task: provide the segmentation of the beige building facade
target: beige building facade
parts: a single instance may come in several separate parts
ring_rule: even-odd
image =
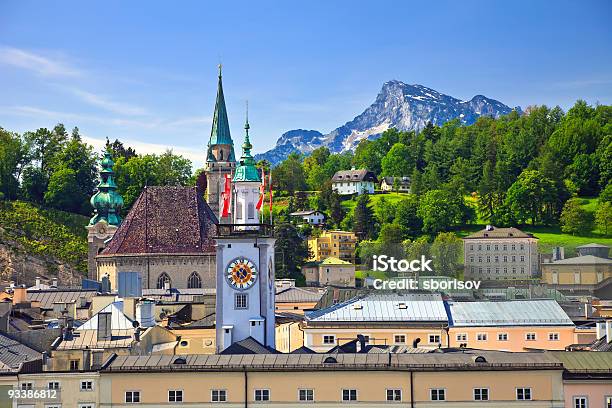
[[[542,264],[542,282],[560,289],[587,289],[592,288],[605,281],[612,278],[612,259],[604,258],[591,255],[585,255],[576,257],[557,260]]]
[[[355,250],[357,242],[357,236],[352,232],[335,230],[333,231],[323,231],[319,237],[308,238],[308,246],[311,256],[308,261],[322,261],[329,257],[335,257],[354,264],[355,260]]]
[[[463,238],[464,248],[464,275],[466,279],[487,280],[520,280],[533,279],[539,272],[538,264],[539,260],[537,244],[538,239],[532,235],[521,231],[515,228],[499,228],[492,226],[487,226],[486,228]]]
[[[314,286],[324,286],[331,285],[349,287],[355,287],[355,265],[335,257],[329,257],[319,262],[311,262],[303,265],[302,269],[307,285]]]

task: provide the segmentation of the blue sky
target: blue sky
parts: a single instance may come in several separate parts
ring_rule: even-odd
[[[78,126],[90,142],[98,146],[106,136],[123,140],[141,152],[155,152],[170,147],[200,165],[210,131],[215,95],[217,64],[223,62],[225,92],[233,138],[238,145],[242,142],[245,100],[249,101],[251,133],[256,153],[268,150],[285,130],[304,128],[328,132],[362,112],[375,98],[383,83],[391,78],[424,85],[464,100],[481,93],[511,106],[536,104],[559,105],[567,110],[579,97],[591,103],[612,103],[612,1],[501,1],[381,1],[233,2],[90,1],[0,1],[0,127],[20,132],[62,122],[68,127]]]

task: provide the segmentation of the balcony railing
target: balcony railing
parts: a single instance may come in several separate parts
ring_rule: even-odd
[[[270,237],[273,236],[273,225],[269,224],[217,224],[217,233],[218,237],[243,236],[254,235]]]

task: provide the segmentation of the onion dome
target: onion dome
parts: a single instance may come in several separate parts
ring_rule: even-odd
[[[116,192],[117,186],[114,180],[113,161],[110,152],[106,151],[101,161],[100,180],[97,187],[97,192],[91,197],[90,202],[94,210],[94,215],[90,220],[89,225],[93,225],[101,221],[105,221],[110,225],[118,226],[121,222],[120,211],[124,204],[122,196]]]

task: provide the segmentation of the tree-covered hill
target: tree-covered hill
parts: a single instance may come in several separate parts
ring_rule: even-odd
[[[86,273],[87,265],[87,244],[85,227],[89,219],[84,216],[53,209],[44,209],[31,203],[20,201],[0,201],[0,276],[2,281],[16,281],[27,284],[31,283],[36,276],[55,277],[60,277],[60,284],[79,284],[81,276]]]

